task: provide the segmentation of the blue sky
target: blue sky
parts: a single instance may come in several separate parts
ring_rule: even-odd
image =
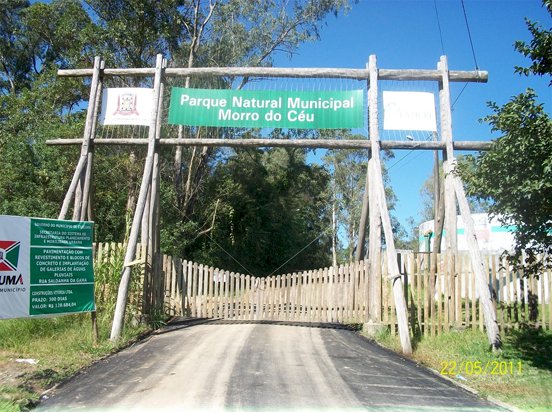
[[[280,55],[274,66],[285,67],[331,67],[364,68],[371,54],[376,54],[379,68],[396,69],[434,69],[444,49],[451,70],[474,70],[476,66],[470,44],[461,0],[360,0],[348,13],[337,18],[329,17],[321,31],[321,41],[303,45],[291,59]],[[528,87],[534,88],[549,113],[552,105],[552,89],[548,87],[548,79],[514,75],[514,65],[528,66],[530,61],[514,50],[513,45],[516,40],[531,41],[524,18],[539,22],[548,29],[552,24],[550,16],[539,0],[464,0],[478,68],[489,72],[489,83],[469,83],[462,93],[463,83],[451,83],[453,109],[453,140],[489,140],[493,137],[487,124],[480,123],[479,119],[490,113],[485,102],[494,101],[501,105]],[[399,199],[394,213],[403,225],[410,215],[418,221],[421,203],[420,188],[430,174],[432,166],[432,153],[396,151],[395,158],[389,161],[391,184]],[[404,91],[415,91],[417,85],[410,82],[404,85]],[[429,86],[422,84],[419,91],[431,91]],[[400,83],[392,86],[399,91]],[[442,40],[439,31],[440,23]]]

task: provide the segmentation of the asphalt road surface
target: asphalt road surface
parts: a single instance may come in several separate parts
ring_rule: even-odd
[[[38,409],[64,411],[70,409],[107,411],[198,410],[255,410],[259,409],[282,410],[344,410],[348,409],[375,410],[501,410],[497,406],[479,398],[415,364],[377,346],[349,330],[298,325],[266,324],[248,324],[217,321],[196,325],[176,325],[90,367],[49,394]]]

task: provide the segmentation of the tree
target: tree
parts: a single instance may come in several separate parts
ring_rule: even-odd
[[[230,1],[216,0],[205,1],[195,0],[186,2],[181,25],[189,40],[174,56],[170,64],[182,67],[213,66],[271,66],[274,56],[278,53],[286,53],[291,56],[303,42],[318,40],[323,19],[329,14],[337,15],[340,10],[346,10],[349,5],[349,0],[298,0],[283,2],[271,0],[265,1],[234,0]],[[175,149],[173,182],[180,209],[186,215],[193,207],[209,169],[208,164],[216,155],[217,150],[205,147],[185,149],[179,147]],[[216,80],[210,79],[208,84],[205,79],[197,80],[185,79],[184,87],[208,87],[214,85],[218,88],[243,87],[251,80],[247,77],[236,79],[230,77]],[[188,137],[199,137],[212,132],[203,128],[179,128],[179,134]]]
[[[526,75],[533,74],[543,76],[550,76],[552,72],[552,31],[544,29],[537,23],[526,19],[527,26],[533,38],[530,44],[520,41],[515,41],[514,48],[525,56],[530,58],[533,63],[528,67],[515,67],[515,72]],[[548,12],[552,15],[552,0],[543,0],[543,6],[547,8]],[[552,81],[549,83],[552,85]]]
[[[332,186],[333,196],[336,207],[337,231],[337,238],[340,239],[339,232],[344,233],[346,238],[337,244],[345,245],[340,251],[338,261],[352,261],[354,252],[357,246],[359,225],[361,213],[362,202],[362,198],[368,161],[368,152],[365,150],[329,150],[324,158],[327,169],[332,171]],[[347,136],[347,138],[361,138],[358,136]]]
[[[359,227],[368,161],[368,150],[329,150],[323,159],[327,169],[331,171],[333,196],[336,207],[338,239],[340,233],[346,234],[346,240],[340,240],[339,261],[352,261],[354,253],[358,245]],[[394,209],[396,201],[396,196],[389,184],[389,176],[384,165],[383,173],[387,203],[390,211]],[[404,231],[396,218],[391,216],[393,230],[396,242],[405,235]],[[364,139],[363,135],[351,135],[349,131],[340,131],[340,135],[345,139]],[[393,152],[383,150],[382,155],[385,160],[393,158]],[[320,135],[324,138],[335,137],[333,131],[323,131]]]
[[[72,107],[86,96],[86,87],[78,80],[62,82],[56,76],[57,68],[69,65],[79,67],[83,44],[87,42],[86,33],[90,21],[77,2],[62,0],[48,4],[36,3],[32,5],[23,1],[7,1],[7,7],[0,10],[0,58],[1,62],[0,85],[0,146],[1,159],[0,188],[0,213],[50,217],[57,215],[64,188],[73,169],[76,150],[68,149],[61,151],[57,148],[47,147],[44,143],[48,138],[71,137],[80,134],[83,122],[82,112],[73,113]]]
[[[511,263],[520,268],[525,268],[525,274],[538,274],[541,270],[552,267],[552,122],[543,105],[538,103],[536,95],[533,90],[529,89],[500,107],[495,103],[488,103],[494,113],[482,119],[491,125],[492,131],[503,133],[503,136],[494,141],[490,150],[475,158],[470,156],[460,164],[459,173],[466,183],[468,194],[492,201],[489,208],[491,214],[497,216],[503,225],[515,225],[515,243],[513,252],[509,257]],[[529,46],[520,42],[516,42],[516,49],[532,59],[533,63],[529,68],[515,71],[525,74],[551,75],[552,71],[549,59],[551,55],[552,32],[540,29],[534,22],[526,21],[534,38]],[[544,4],[552,16],[551,1],[546,0]]]
[[[102,55],[108,67],[151,67],[157,53],[162,53],[168,60],[169,66],[270,66],[276,53],[292,54],[302,42],[317,40],[325,17],[348,8],[349,0],[294,0],[289,2],[232,0],[170,0],[162,2],[143,2],[135,0],[54,0],[50,2],[31,2],[20,0],[4,0],[0,8],[0,177],[0,213],[56,217],[79,150],[45,146],[45,139],[81,136],[84,122],[83,103],[88,100],[89,80],[56,78],[57,68],[90,68],[93,56]],[[227,241],[228,206],[239,202],[239,197],[222,198],[217,179],[222,177],[227,189],[236,185],[243,188],[245,196],[253,183],[245,178],[248,172],[269,168],[263,162],[269,159],[277,166],[284,151],[261,152],[258,163],[246,161],[251,154],[237,153],[230,156],[228,149],[200,148],[182,148],[182,155],[176,163],[174,148],[162,148],[161,178],[163,249],[188,258],[205,256],[209,263],[222,265],[226,262],[215,248],[207,247],[205,232],[222,244]],[[125,149],[99,146],[95,148],[94,171],[96,239],[123,241],[142,163],[143,150],[136,149],[130,159]],[[327,171],[317,167],[308,167],[299,159],[305,153],[291,156],[300,182],[288,184],[299,199],[303,190],[313,202],[298,221],[298,231],[284,230],[284,221],[291,222],[291,207],[302,208],[289,193],[281,192],[273,199],[279,203],[283,197],[289,205],[280,210],[275,206],[269,222],[277,226],[278,210],[283,218],[279,227],[270,228],[280,236],[270,238],[270,242],[281,241],[290,245],[282,247],[282,257],[293,248],[312,240],[312,234],[326,223],[326,212],[319,211],[308,184],[326,194]],[[302,259],[293,263],[304,267],[323,264],[322,254],[327,252],[327,238],[320,238]],[[189,86],[227,88],[245,85],[252,79],[213,78],[189,81]],[[104,78],[104,86],[149,86],[152,80],[148,78]],[[221,131],[226,138],[255,137],[259,131],[228,129]],[[184,136],[197,137],[211,135],[214,130],[206,128],[183,128]],[[258,188],[278,190],[284,178],[277,183],[261,179]],[[248,241],[257,222],[244,220],[244,239]],[[163,137],[175,137],[177,127],[163,127]],[[260,199],[258,205],[248,204],[243,213],[248,214],[268,200]],[[239,170],[238,160],[251,170]],[[281,174],[288,180],[294,180],[293,175]],[[270,171],[282,172],[282,168],[275,166]],[[96,133],[101,135],[103,129],[99,124]],[[274,267],[275,260],[263,268]],[[237,248],[238,255],[246,252]],[[182,179],[174,179],[181,172]]]
[[[29,2],[25,0],[9,0],[7,1],[1,1],[0,14],[0,89],[3,94],[16,92],[16,86],[27,79],[28,71],[28,67],[31,61],[30,56],[24,44],[18,34],[19,28],[21,25],[21,17],[22,11],[29,6]]]
[[[434,219],[435,212],[434,208],[435,202],[435,198],[434,181],[435,171],[433,168],[430,175],[424,182],[420,190],[420,195],[422,202],[422,207],[419,215],[422,222]],[[488,200],[471,196],[468,200],[470,207],[470,211],[473,213],[487,213],[490,205]],[[440,188],[444,187],[443,173],[441,172],[439,176]],[[464,155],[460,155],[457,159],[462,163]],[[443,165],[441,160],[438,165],[442,172]],[[459,209],[456,213],[459,214]]]
[[[273,272],[284,273],[329,265],[330,251],[330,220],[328,196],[329,175],[318,165],[306,165],[306,150],[276,148],[266,150],[254,149],[243,149],[232,152],[213,171],[213,178],[208,180],[194,212],[196,220],[180,222],[178,212],[165,215],[162,238],[166,240],[177,238],[186,233],[194,236],[184,237],[174,254],[243,273],[248,271],[257,276],[267,275]]]

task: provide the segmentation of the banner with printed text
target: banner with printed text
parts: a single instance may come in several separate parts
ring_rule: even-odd
[[[437,127],[435,103],[435,97],[433,93],[423,92],[383,91],[383,108],[384,106],[383,127],[386,130],[396,130],[437,131]]]
[[[196,126],[229,127],[319,129],[364,128],[364,90],[335,91],[303,91],[223,90],[180,88],[172,88],[169,112],[169,124]]]
[[[92,255],[93,223],[33,218],[14,216],[0,216],[0,319],[40,316],[51,316],[95,310],[93,260]]]

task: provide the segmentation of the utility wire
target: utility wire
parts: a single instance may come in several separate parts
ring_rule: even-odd
[[[252,276],[256,276],[250,271],[240,262],[229,252],[221,245],[212,238],[212,236],[208,235],[210,234],[206,232],[204,233],[200,233],[200,235],[204,235],[206,236],[218,247],[226,254],[235,262],[240,266],[248,273]],[[191,223],[196,226],[196,229],[200,229],[199,224],[186,215],[182,216]]]
[[[320,234],[301,249],[267,276],[268,277],[272,275],[292,260],[320,238],[328,233],[331,228],[328,228],[320,233]],[[239,261],[229,252],[221,245],[210,236],[209,233],[201,233],[206,236],[218,247],[225,253],[235,262],[240,266],[248,273],[252,276],[256,276]],[[192,221],[188,216],[183,217],[196,226],[200,226],[196,222]]]
[[[453,111],[456,103],[459,99],[464,91],[468,85],[469,83],[466,82],[458,95],[454,101],[451,106],[451,111]]]
[[[408,156],[412,154],[414,152],[413,148],[412,150],[408,151],[405,155],[400,158],[390,166],[387,169],[387,171],[391,170],[392,168],[402,161]],[[429,134],[425,141],[428,141],[432,136],[432,134]]]
[[[222,246],[212,238],[209,234],[205,233],[206,236],[217,246],[233,260],[247,272],[252,276],[256,276],[250,271],[232,255],[227,251],[225,250],[223,246]]]
[[[442,31],[439,16],[437,6],[437,0],[434,0],[434,5],[436,16],[438,28],[440,39],[441,47],[442,51],[442,55],[446,55],[444,45]]]
[[[468,35],[469,40],[475,67],[476,70],[480,70],[477,62],[476,55],[470,28],[465,7],[464,0],[461,0],[461,3],[463,11],[464,18]],[[451,106],[451,111],[454,110],[454,107],[456,103],[457,102],[468,85],[468,83],[465,83],[462,89],[454,101]]]
[[[414,150],[410,150],[403,156],[397,160],[397,161],[387,168],[387,171],[391,170],[392,168],[398,164],[403,160],[414,152]]]
[[[327,229],[321,233],[315,238],[285,262],[268,275],[267,277],[271,276],[288,263],[301,253],[306,249],[312,244],[326,234],[329,230],[330,229]]]
[[[464,0],[461,0],[461,3],[463,11],[466,26],[468,34],[470,44],[473,57],[475,65],[475,70],[479,70],[478,64],[476,58],[476,56],[472,39],[471,32],[467,16],[465,7]]]

